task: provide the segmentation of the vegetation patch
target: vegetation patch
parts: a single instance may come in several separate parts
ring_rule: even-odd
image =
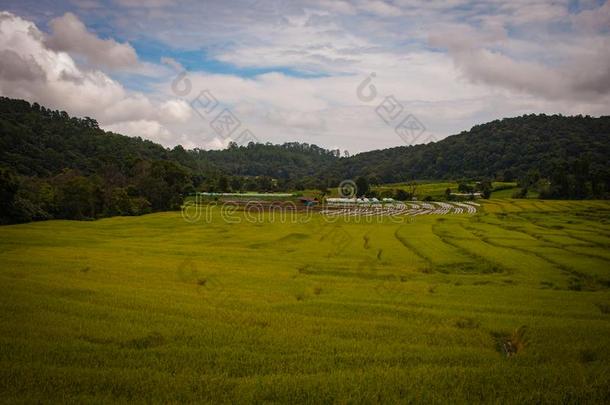
[[[593,350],[589,349],[584,349],[579,352],[579,359],[581,363],[588,363],[596,361],[599,357],[597,353]]]
[[[370,239],[368,235],[363,235],[363,242],[364,240],[363,247],[365,249],[369,249],[370,245]]]
[[[289,234],[278,239],[277,238],[277,242],[298,242],[306,240],[310,238],[310,236],[304,233],[291,233]]]
[[[109,338],[96,337],[94,336],[81,335],[79,338],[84,341],[94,344],[99,345],[107,345],[116,344],[117,342],[116,340]]]
[[[492,332],[492,335],[496,342],[497,350],[504,355],[509,358],[523,351],[528,344],[527,332],[528,328],[524,325],[514,330],[512,333]]]
[[[476,320],[472,318],[468,317],[464,318],[460,318],[455,322],[455,326],[460,329],[475,329],[479,327],[480,323]]]
[[[610,304],[608,303],[597,303],[595,304],[603,314],[610,314]]]
[[[58,295],[62,297],[76,299],[85,299],[95,294],[93,290],[82,288],[61,287],[57,289]]]
[[[465,262],[463,263],[459,263],[443,265],[438,265],[434,266],[434,270],[446,274],[486,274],[501,273],[505,270],[503,268],[495,264],[486,262],[479,263],[475,262]]]
[[[610,281],[596,277],[596,276],[584,274],[579,272],[570,272],[573,274],[568,280],[568,289],[574,291],[587,291],[592,292],[606,289],[610,288]]]
[[[153,348],[161,346],[165,344],[166,340],[160,333],[156,332],[151,333],[142,337],[132,339],[127,341],[122,344],[123,347],[133,349],[141,350]]]

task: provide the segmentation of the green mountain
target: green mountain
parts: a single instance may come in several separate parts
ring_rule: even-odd
[[[605,197],[610,190],[610,117],[530,115],[494,121],[428,145],[405,146],[367,152],[341,159],[332,151],[304,143],[232,145],[226,150],[186,150],[180,146],[170,149],[138,137],[129,137],[101,130],[94,119],[70,117],[66,112],[49,110],[35,103],[0,97],[0,222],[10,222],[52,218],[94,218],[112,215],[134,215],[153,211],[179,208],[184,195],[197,190],[227,191],[247,190],[268,191],[334,187],[342,180],[363,177],[376,184],[423,179],[522,179],[523,187],[542,187],[544,196],[570,198]]]
[[[533,170],[537,170],[543,176],[550,176],[557,166],[570,165],[580,159],[585,159],[591,166],[592,171],[608,174],[610,159],[610,116],[596,118],[579,116],[569,117],[558,115],[533,115],[497,120],[474,127],[470,130],[427,145],[405,146],[363,153],[340,162],[339,170],[348,176],[365,175],[379,178],[381,182],[395,182],[416,179],[500,178],[507,174],[512,178],[518,178]]]

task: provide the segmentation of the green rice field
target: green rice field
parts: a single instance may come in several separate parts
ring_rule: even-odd
[[[103,219],[94,222],[52,221],[0,227],[0,402],[7,403],[351,403],[607,403],[610,399],[610,202],[595,201],[558,201],[495,199],[484,202],[477,215],[427,215],[400,218],[339,218],[331,221],[320,215],[299,213],[284,222],[268,215],[255,218],[235,211],[228,220],[217,207],[199,221],[186,222],[178,212]]]

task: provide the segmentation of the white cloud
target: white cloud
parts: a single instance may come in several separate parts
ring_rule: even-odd
[[[469,25],[462,24],[445,27],[431,34],[429,40],[431,45],[447,49],[456,66],[469,81],[500,87],[534,95],[550,100],[585,101],[592,103],[608,103],[610,99],[610,38],[585,37],[578,40],[568,39],[563,45],[545,49],[539,44],[528,51],[530,55],[534,49],[538,55],[526,59],[510,54],[516,50],[526,48],[520,42],[509,37],[503,24],[487,25],[477,29]],[[520,22],[539,17],[547,21],[566,14],[552,12],[538,4],[527,18],[519,18]],[[560,40],[559,33],[554,40]]]
[[[325,123],[320,112],[283,111],[272,110],[267,113],[266,117],[270,123],[279,127],[279,128],[292,129],[314,130],[318,131],[324,129]]]
[[[192,111],[190,106],[183,100],[170,100],[161,104],[160,109],[160,115],[164,121],[169,122],[185,122],[192,117]]]
[[[23,81],[35,82],[45,80],[45,73],[41,67],[33,58],[23,57],[16,52],[10,49],[0,50],[0,60],[4,61],[0,66],[0,76],[6,79],[14,82]]]
[[[98,38],[83,25],[72,31],[89,35],[84,43],[52,49],[45,45],[44,34],[21,21],[20,27],[0,23],[0,52],[10,52],[0,59],[0,93],[21,97],[80,115],[93,115],[106,127],[148,137],[168,145],[181,143],[186,147],[224,147],[229,141],[216,135],[206,120],[193,113],[187,103],[202,90],[209,89],[222,105],[231,109],[245,127],[263,142],[301,141],[356,151],[400,145],[403,141],[375,114],[375,108],[385,96],[393,95],[404,105],[404,112],[416,115],[432,134],[442,137],[492,119],[535,112],[597,115],[610,113],[608,3],[600,7],[594,0],[577,14],[570,14],[568,0],[471,1],[467,0],[433,1],[400,0],[386,1],[334,1],[232,0],[201,2],[188,0],[176,5],[164,0],[115,0],[116,6],[95,10],[105,27],[121,37],[164,44],[175,58],[163,57],[160,64],[137,62],[135,67],[107,49],[126,49],[130,44]],[[171,90],[172,76],[183,70],[181,54],[185,50],[231,65],[223,72],[222,65],[214,65],[214,73],[204,70],[209,65],[202,60],[201,70],[188,73],[193,90],[180,101]],[[356,87],[372,72],[377,73],[373,82],[378,94],[372,102],[363,102],[356,97]],[[155,86],[144,94],[128,90],[122,84],[139,76],[154,77]],[[251,68],[263,69],[265,73],[254,75]],[[197,58],[188,59],[188,66],[196,65]],[[65,16],[57,20],[70,28]],[[98,52],[89,45],[103,43]]]
[[[51,49],[47,45],[44,34],[32,23],[10,13],[2,12],[0,17],[0,95],[36,101],[50,108],[65,110],[73,115],[94,117],[99,121],[102,127],[128,130],[130,135],[139,135],[155,140],[171,143],[171,132],[164,126],[168,123],[186,121],[190,112],[184,101],[168,100],[162,104],[153,102],[148,96],[126,90],[122,85],[101,71],[81,68],[69,54]]]
[[[47,46],[52,50],[69,52],[85,58],[90,65],[97,67],[106,67],[114,69],[128,67],[133,67],[138,64],[138,60],[135,50],[128,43],[119,43],[112,39],[103,40],[88,31],[84,24],[79,20],[77,16],[71,13],[67,13],[60,17],[56,18],[50,21],[50,25],[52,32],[45,41]]]
[[[107,125],[105,129],[115,132],[131,136],[138,136],[149,139],[154,139],[162,144],[171,145],[171,142],[168,144],[169,141],[172,141],[172,134],[157,121],[147,120],[137,120],[135,121],[128,121],[115,124]]]

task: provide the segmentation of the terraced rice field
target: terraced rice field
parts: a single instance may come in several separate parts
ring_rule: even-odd
[[[54,221],[0,227],[0,401],[5,402],[69,402],[324,403],[420,402],[431,403],[586,403],[605,403],[610,397],[610,203],[594,201],[489,200],[469,215],[456,214],[457,204],[446,213],[404,216],[407,220],[396,222],[390,214],[370,223],[357,217],[297,214],[296,222],[247,217],[238,211],[227,221],[217,209],[208,220],[187,223],[178,212],[127,218],[113,218],[90,222]],[[434,208],[418,207],[430,211],[443,210],[439,204],[429,204]]]
[[[473,201],[465,202],[400,202],[380,204],[366,204],[362,205],[348,204],[344,204],[328,205],[319,212],[323,215],[336,217],[341,216],[351,217],[358,216],[390,216],[395,217],[425,215],[446,215],[451,213],[458,214],[475,214],[481,204]]]

